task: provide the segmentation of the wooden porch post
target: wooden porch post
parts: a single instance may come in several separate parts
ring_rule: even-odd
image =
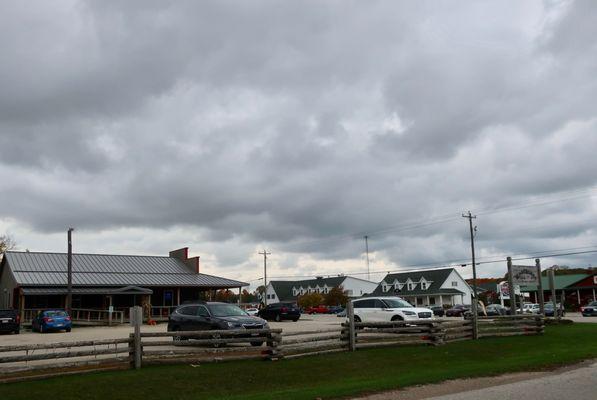
[[[181,291],[179,286],[177,289],[177,304],[175,305],[180,305],[180,295]]]
[[[239,289],[238,303],[239,307],[241,304],[242,288],[242,287],[237,288]]]
[[[24,323],[24,317],[25,301],[25,297],[23,293],[22,289],[20,289],[19,294],[19,312],[21,324]]]

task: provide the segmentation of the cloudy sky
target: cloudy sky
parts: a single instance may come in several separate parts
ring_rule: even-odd
[[[366,272],[363,235],[369,235],[371,270],[380,271],[464,262],[470,255],[468,224],[460,215],[468,209],[477,215],[477,248],[484,260],[565,249],[597,250],[597,4],[592,1],[486,1],[482,2],[310,1],[81,1],[25,2],[3,1],[0,9],[0,232],[12,235],[22,251],[66,251],[66,228],[75,226],[74,247],[77,252],[163,255],[175,248],[189,246],[192,255],[201,255],[202,271],[252,281],[262,275],[260,249],[271,251],[269,276],[286,276]],[[556,263],[583,266],[597,264],[597,252],[560,258],[544,258],[544,266]],[[505,263],[480,265],[480,276],[503,275]]]

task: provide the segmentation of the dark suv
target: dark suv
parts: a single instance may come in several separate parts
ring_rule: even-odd
[[[20,334],[20,318],[16,310],[8,309],[10,310],[0,310],[0,332],[13,332],[16,334]]]
[[[250,333],[250,329],[268,329],[269,327],[266,321],[258,317],[250,316],[236,305],[226,303],[214,302],[196,302],[181,305],[174,310],[169,318],[167,331],[171,332],[184,331],[223,330],[232,330],[245,329],[249,331],[245,337],[250,337],[254,335]],[[189,337],[174,337],[175,341],[187,339]],[[250,343],[256,346],[262,345],[262,341]]]
[[[292,303],[274,303],[268,305],[264,308],[259,311],[257,315],[262,318],[269,320],[273,320],[278,322],[284,320],[291,320],[295,322],[299,319],[301,314],[299,309],[296,304]]]

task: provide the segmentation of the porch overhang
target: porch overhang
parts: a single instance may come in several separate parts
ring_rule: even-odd
[[[139,294],[152,295],[153,290],[136,286],[126,286],[122,287],[74,287],[72,290],[72,294],[79,295],[116,295],[120,294],[125,295]],[[66,287],[23,287],[22,291],[24,295],[65,295],[69,292]]]

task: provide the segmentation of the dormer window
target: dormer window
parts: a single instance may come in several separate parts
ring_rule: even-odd
[[[384,283],[382,286],[382,292],[387,292],[388,290],[388,285]]]
[[[298,290],[295,288],[293,288],[293,296],[296,296],[298,294]]]
[[[429,286],[429,285],[426,281],[422,281],[424,282],[421,282],[421,289],[423,290],[427,290]]]
[[[414,290],[414,289],[416,285],[416,284],[412,282],[408,282],[407,285],[407,289],[410,291]]]

